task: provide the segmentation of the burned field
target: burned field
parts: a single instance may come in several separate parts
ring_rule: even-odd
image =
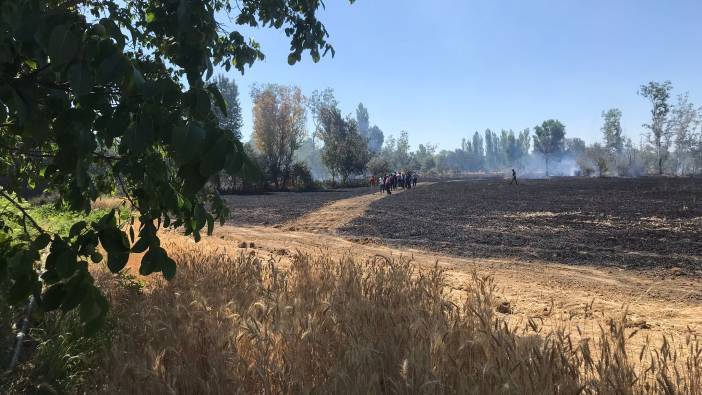
[[[226,195],[224,198],[231,212],[229,223],[233,225],[264,225],[275,226],[296,219],[329,203],[339,200],[359,196],[370,192],[369,188],[350,188],[346,189],[337,189],[325,191],[305,192],[275,192],[264,194],[240,195]]]
[[[517,187],[500,180],[464,180],[438,183],[418,188],[374,202],[364,216],[341,229],[342,234],[355,238],[367,238],[399,247],[405,246],[461,256],[487,258],[511,258],[526,261],[550,261],[560,263],[606,265],[638,269],[675,268],[679,272],[701,275],[702,268],[702,180],[685,178],[652,178],[631,179],[557,178],[546,180],[526,180]]]

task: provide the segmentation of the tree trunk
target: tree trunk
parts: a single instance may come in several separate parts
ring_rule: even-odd
[[[547,155],[545,156],[546,170],[546,177],[549,177],[549,159]]]

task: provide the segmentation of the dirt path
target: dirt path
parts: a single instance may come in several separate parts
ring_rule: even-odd
[[[362,215],[372,202],[383,198],[389,195],[382,192],[374,192],[376,193],[367,194],[352,198],[339,200],[326,205],[319,209],[287,223],[279,227],[288,231],[304,231],[318,233],[335,234],[337,230],[341,228]],[[422,186],[431,185],[431,182],[422,182],[417,185]],[[398,189],[392,195],[403,193],[406,190]]]
[[[381,194],[370,194],[337,201],[280,227],[236,227],[226,226],[215,229],[215,235],[202,241],[230,253],[240,253],[239,245],[244,241],[257,255],[285,261],[296,252],[311,253],[323,252],[338,257],[349,254],[364,259],[375,254],[396,257],[411,257],[420,267],[430,267],[437,263],[447,270],[451,287],[460,291],[469,281],[473,273],[493,276],[500,297],[509,302],[514,311],[506,318],[515,325],[525,324],[528,317],[546,320],[546,325],[568,325],[574,330],[576,325],[587,334],[596,332],[610,318],[621,316],[623,309],[627,308],[632,326],[654,339],[665,333],[681,340],[689,331],[702,335],[702,279],[686,276],[678,276],[672,271],[669,276],[657,277],[620,269],[588,266],[561,265],[550,263],[527,263],[501,259],[469,259],[443,255],[412,249],[401,250],[381,245],[365,243],[361,240],[348,240],[336,235],[335,230],[362,214],[370,203],[385,196]],[[645,336],[638,336],[633,345],[644,341]]]

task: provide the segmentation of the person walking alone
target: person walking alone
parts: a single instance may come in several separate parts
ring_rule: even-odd
[[[516,177],[516,172],[513,168],[512,171],[512,180],[510,182],[510,186],[513,182],[516,185],[518,185],[517,176]]]

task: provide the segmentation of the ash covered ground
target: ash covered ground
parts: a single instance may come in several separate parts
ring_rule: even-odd
[[[569,177],[538,180],[525,180],[517,187],[503,180],[457,180],[424,186],[374,202],[363,216],[341,229],[341,233],[351,237],[369,239],[399,247],[405,246],[467,257],[496,258],[508,257],[528,261],[534,260],[576,264],[582,263],[633,268],[678,267],[685,273],[702,275],[702,178],[591,178]]]

